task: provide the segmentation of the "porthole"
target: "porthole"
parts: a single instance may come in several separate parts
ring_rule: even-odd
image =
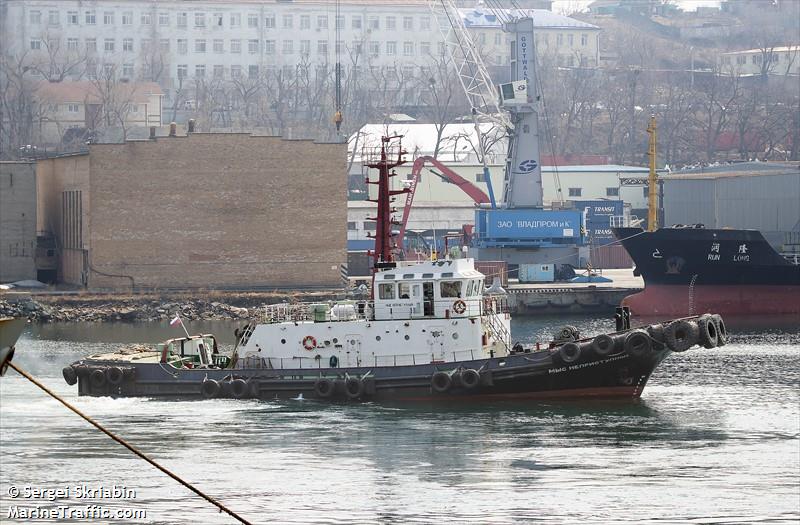
[[[404,338],[406,341],[410,340],[410,336],[409,335],[405,335]]]
[[[380,341],[381,340],[381,336],[379,335],[377,336],[376,337],[376,341]]]
[[[333,338],[332,341],[335,344],[339,343],[338,342],[338,338]]]
[[[453,333],[452,336],[453,340],[458,339],[459,336],[458,333]]]
[[[281,339],[281,343],[284,344],[286,344],[286,339]]]

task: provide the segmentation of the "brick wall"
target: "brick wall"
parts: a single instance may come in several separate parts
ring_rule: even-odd
[[[0,162],[0,283],[29,279],[36,279],[37,274],[34,260],[36,240],[36,184],[35,165],[30,162]]]
[[[143,287],[274,287],[337,286],[340,282],[338,265],[346,261],[346,145],[235,134],[210,133],[117,144],[92,145],[90,149],[89,288],[124,288],[134,284]]]

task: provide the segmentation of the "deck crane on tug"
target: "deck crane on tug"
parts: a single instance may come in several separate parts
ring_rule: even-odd
[[[474,247],[477,260],[507,260],[510,264],[559,262],[579,265],[579,247],[584,244],[582,211],[544,209],[539,142],[538,105],[534,31],[534,21],[529,10],[491,10],[493,14],[487,17],[480,7],[473,10],[459,10],[454,0],[429,0],[429,6],[436,17],[442,37],[448,50],[463,89],[470,103],[491,202],[491,206],[484,205],[476,209]],[[465,16],[475,18],[477,23],[488,18],[503,21],[503,30],[510,34],[511,81],[498,86],[494,85],[464,20]],[[508,133],[508,147],[504,170],[503,202],[495,204],[479,125],[480,121],[488,121],[503,127]]]

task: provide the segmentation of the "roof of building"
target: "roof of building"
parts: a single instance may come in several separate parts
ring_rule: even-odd
[[[535,28],[558,28],[600,30],[598,26],[546,10],[538,9],[488,9],[484,7],[479,6],[472,8],[459,10],[467,27],[476,27],[497,28],[501,27],[504,19],[520,18],[530,16],[533,20]]]
[[[796,162],[739,162],[741,163],[717,164],[676,171],[659,177],[670,179],[691,179],[714,178],[779,175],[788,174],[795,174],[800,176],[800,163]]]
[[[45,80],[39,83],[36,88],[36,97],[41,101],[49,103],[101,103],[104,97],[102,95],[103,88],[101,83],[89,81],[73,81],[51,82]],[[151,82],[116,82],[111,87],[116,98],[123,98],[135,103],[146,103],[152,95],[163,96],[163,91],[157,83]]]
[[[800,44],[793,44],[795,45],[784,46],[780,46],[772,48],[759,48],[744,50],[734,51],[722,53],[724,55],[732,55],[745,54],[760,53],[765,52],[768,50],[772,52],[787,52],[792,51],[796,52],[800,51]]]

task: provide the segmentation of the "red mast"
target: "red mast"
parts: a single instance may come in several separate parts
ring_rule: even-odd
[[[378,181],[365,180],[369,184],[378,184],[378,190],[377,199],[368,199],[377,203],[377,215],[367,219],[376,221],[375,250],[369,253],[373,258],[373,273],[383,268],[392,268],[396,266],[394,254],[396,249],[395,234],[392,230],[392,226],[400,224],[392,218],[392,214],[397,211],[390,205],[393,201],[392,196],[409,192],[408,187],[401,190],[390,190],[389,177],[396,176],[396,173],[390,170],[405,163],[403,156],[406,152],[402,148],[400,140],[402,135],[381,137],[382,143],[378,154],[377,149],[367,161],[366,166],[380,170]],[[394,145],[389,143],[396,138]],[[396,155],[396,160],[389,159]]]

